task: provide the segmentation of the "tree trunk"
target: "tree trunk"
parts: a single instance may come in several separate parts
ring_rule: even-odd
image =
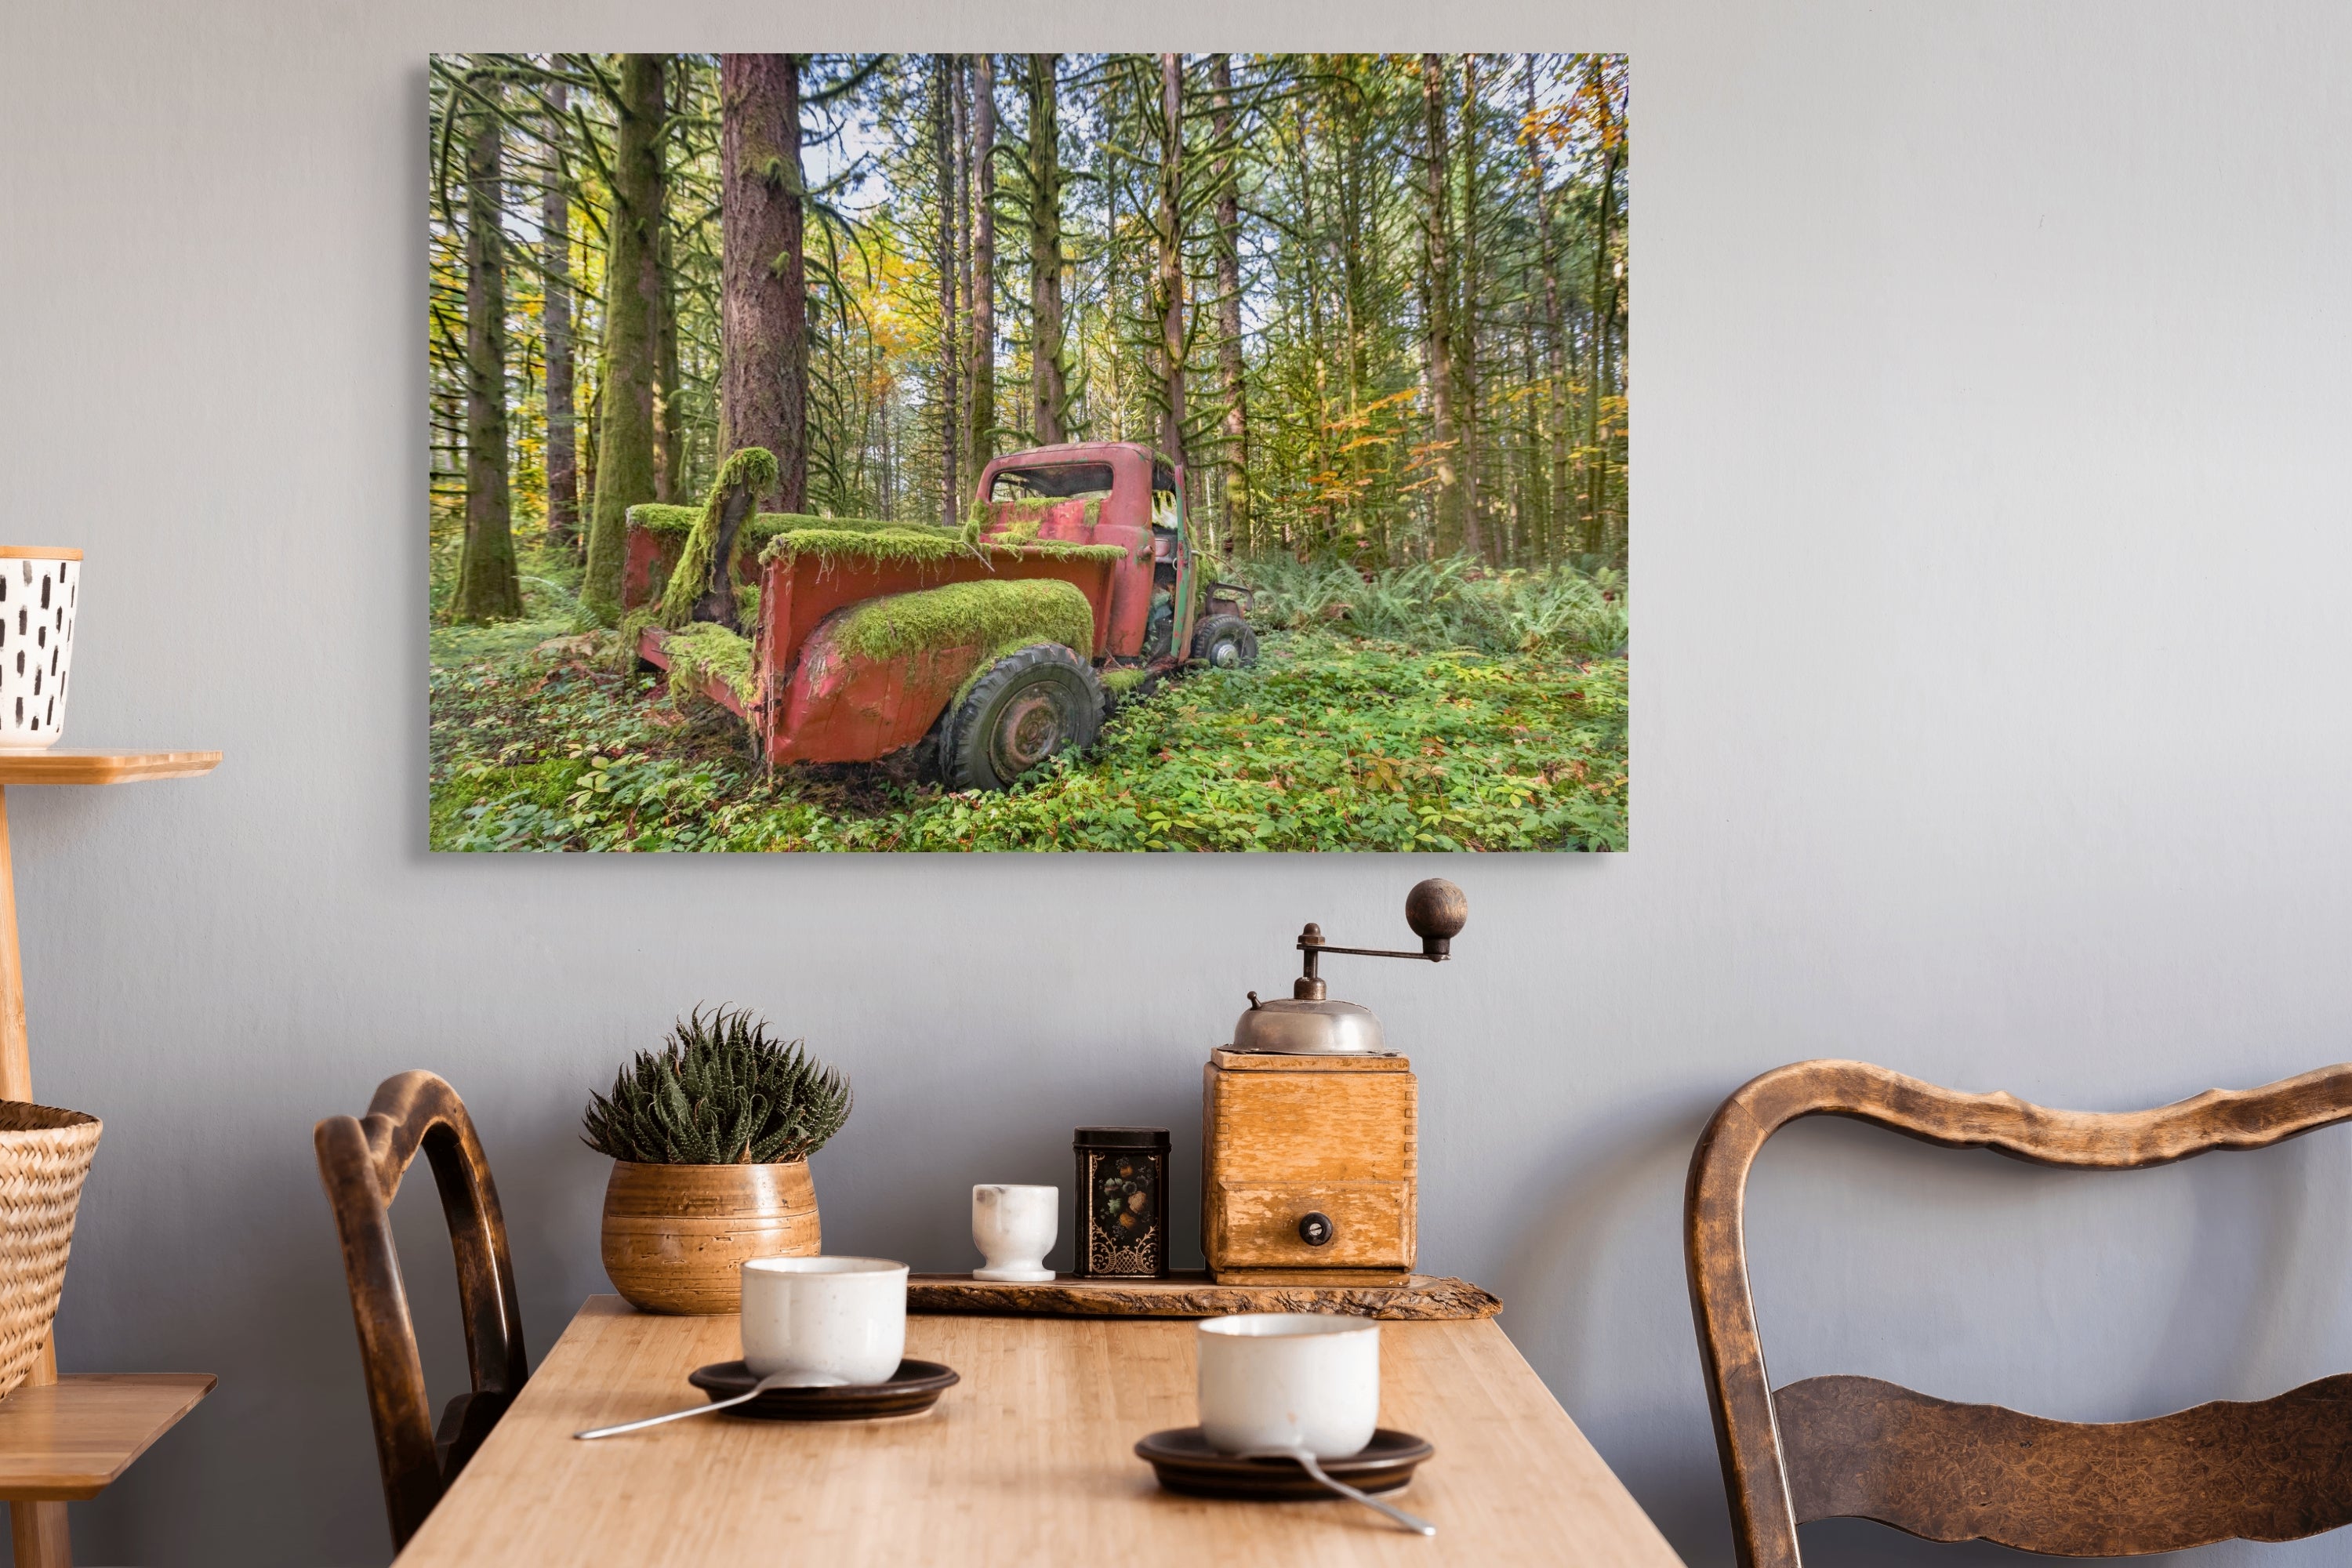
[[[985,53],[973,57],[971,124],[974,217],[970,305],[971,315],[969,447],[974,481],[993,456],[995,418],[995,347],[994,286],[995,268],[994,197],[995,89],[993,56]]]
[[[1185,414],[1185,323],[1181,254],[1181,174],[1182,153],[1182,84],[1181,54],[1161,54],[1160,107],[1162,126],[1157,222],[1158,262],[1155,294],[1160,330],[1163,405],[1160,445],[1172,464],[1184,465],[1183,428]]]
[[[604,625],[617,624],[621,615],[620,591],[626,550],[626,510],[655,498],[655,381],[657,269],[655,265],[662,180],[663,56],[629,55],[623,57],[613,169],[613,205],[608,217],[607,302],[604,313],[603,402],[590,547],[583,590],[583,606]]]
[[[509,468],[505,395],[506,301],[502,226],[501,121],[494,108],[472,105],[467,158],[467,410],[466,531],[452,615],[457,620],[480,622],[520,616],[521,606],[510,525]],[[477,78],[473,89],[488,95],[500,91],[496,81]]]
[[[761,509],[798,512],[806,510],[807,339],[798,58],[792,54],[721,54],[722,290],[719,461],[745,447],[766,447],[779,459],[777,492],[756,499]]]
[[[676,287],[675,238],[670,220],[671,185],[666,153],[656,157],[656,243],[652,248],[656,385],[655,405],[656,497],[662,501],[675,502],[687,498]],[[683,100],[685,64],[666,59],[665,89],[656,94],[667,111],[671,93]]]
[[[1038,444],[1054,444],[1066,440],[1066,390],[1062,301],[1063,258],[1060,222],[1062,173],[1058,156],[1058,54],[1029,55],[1029,112],[1027,132],[1032,309],[1033,426]]]
[[[1546,402],[1549,480],[1545,489],[1544,507],[1548,547],[1556,552],[1564,539],[1565,520],[1571,495],[1570,452],[1570,371],[1566,327],[1559,276],[1560,259],[1556,235],[1556,195],[1549,188],[1546,162],[1537,140],[1531,134],[1526,142],[1538,207],[1538,244],[1545,310],[1549,387]],[[1527,112],[1532,117],[1538,109],[1534,56],[1527,58],[1525,80]]]
[[[1232,81],[1229,55],[1220,53],[1212,58],[1213,131],[1219,154],[1216,213],[1219,361],[1224,402],[1222,464],[1224,546],[1229,550],[1250,538],[1249,458],[1239,256],[1238,184],[1233,151]]]
[[[958,369],[961,349],[957,306],[957,216],[958,161],[953,152],[953,56],[934,56],[933,148],[938,184],[937,257],[940,308],[940,434],[942,468],[941,522],[954,528],[960,521],[958,455],[964,433],[959,407]]]
[[[1439,556],[1453,553],[1462,548],[1462,515],[1453,402],[1455,379],[1451,317],[1454,286],[1449,253],[1450,216],[1450,168],[1443,56],[1423,53],[1421,70],[1424,117],[1424,257],[1423,300],[1432,425],[1433,549]]]
[[[1612,127],[1608,89],[1599,55],[1589,58],[1589,83],[1598,100],[1597,120],[1603,144],[1603,179],[1598,211],[1591,297],[1591,384],[1587,400],[1584,443],[1587,453],[1587,490],[1583,543],[1585,551],[1598,554],[1606,547],[1606,458],[1601,445],[1601,405],[1606,394],[1610,369],[1609,333],[1614,305],[1608,255],[1615,183],[1622,142]]]
[[[1480,395],[1479,355],[1482,292],[1478,240],[1480,209],[1477,54],[1464,56],[1464,97],[1461,120],[1463,202],[1460,309],[1452,338],[1460,383],[1460,405],[1455,417],[1461,433],[1460,478],[1464,522],[1463,548],[1473,558],[1485,557],[1480,491]]]
[[[557,81],[547,89],[554,116],[547,141],[548,167],[542,202],[543,327],[546,362],[547,486],[546,541],[553,546],[570,545],[579,531],[579,494],[572,295],[569,184],[559,146],[564,132],[562,117],[568,108],[568,86]]]

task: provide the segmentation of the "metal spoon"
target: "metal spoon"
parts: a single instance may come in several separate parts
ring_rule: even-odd
[[[744,1404],[773,1390],[845,1386],[848,1380],[835,1375],[784,1371],[764,1376],[748,1392],[733,1397],[621,1424],[573,1433],[576,1439],[593,1439],[619,1435]]]
[[[1244,1450],[1239,1457],[1246,1458],[1286,1458],[1297,1461],[1312,1479],[1335,1492],[1378,1510],[1406,1530],[1426,1537],[1433,1537],[1437,1531],[1435,1525],[1330,1476],[1323,1469],[1311,1451],[1303,1447],[1279,1447]]]

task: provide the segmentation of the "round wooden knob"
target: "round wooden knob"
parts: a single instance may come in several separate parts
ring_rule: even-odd
[[[1429,879],[1416,885],[1408,895],[1404,910],[1408,924],[1431,951],[1444,952],[1452,937],[1463,931],[1467,920],[1467,898],[1458,886],[1444,879]]]

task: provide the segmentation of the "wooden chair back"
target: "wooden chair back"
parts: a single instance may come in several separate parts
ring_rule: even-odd
[[[392,1534],[396,1552],[414,1534],[526,1382],[528,1366],[506,1230],[490,1172],[469,1116],[453,1087],[431,1072],[409,1070],[381,1084],[364,1118],[331,1117],[316,1124],[314,1140],[321,1177],[337,1224],[364,1369]],[[430,1163],[449,1228],[466,1334],[471,1389],[451,1400],[436,1428],[390,1222],[389,1206],[420,1148]]]
[[[2058,1423],[1992,1405],[1950,1404],[1874,1378],[1831,1375],[1769,1388],[1748,1277],[1743,1212],[1748,1173],[1767,1139],[1794,1120],[1822,1114],[1852,1118],[1948,1148],[1985,1148],[2029,1163],[2079,1169],[2129,1170],[2165,1164],[2215,1150],[2256,1150],[2352,1118],[2352,1065],[2339,1065],[2248,1091],[2210,1091],[2158,1110],[2104,1114],[2046,1110],[2005,1094],[1965,1095],[1864,1063],[1820,1059],[1760,1075],[1729,1098],[1710,1121],[1695,1151],[1685,1194],[1685,1265],[1741,1568],[1801,1568],[1797,1526],[1830,1517],[1864,1517],[1939,1542],[1982,1539],[2030,1552],[2089,1557],[2168,1552],[2233,1538],[2284,1542],[2352,1523],[2352,1375],[2331,1376],[2259,1403],[2218,1402],[2148,1420],[2116,1424]]]

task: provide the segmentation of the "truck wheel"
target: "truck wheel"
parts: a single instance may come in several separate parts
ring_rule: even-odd
[[[943,773],[950,789],[1003,789],[1062,750],[1090,744],[1097,733],[1105,700],[1091,668],[1061,644],[1038,644],[1020,649],[998,660],[981,676],[949,718],[941,742]]]
[[[1218,615],[1208,617],[1196,628],[1192,646],[1192,658],[1218,668],[1234,668],[1255,665],[1258,655],[1258,642],[1254,629],[1237,616]]]

